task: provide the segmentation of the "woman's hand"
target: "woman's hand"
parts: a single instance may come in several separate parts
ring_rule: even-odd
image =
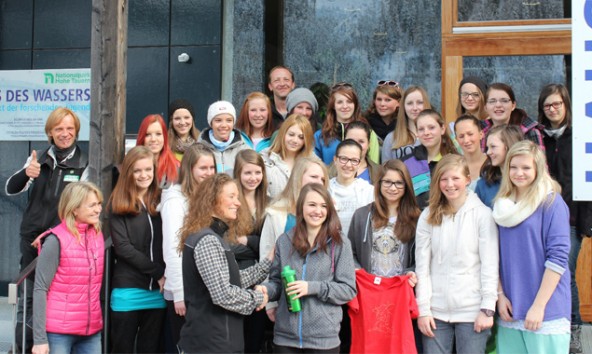
[[[432,316],[424,316],[418,318],[418,327],[422,334],[426,336],[431,338],[435,337],[435,336],[432,330],[436,330],[436,325],[434,320]]]
[[[409,284],[413,289],[417,283],[417,277],[415,273],[416,272],[410,271],[405,274],[409,276],[408,282]]]
[[[160,290],[161,294],[162,293],[164,289],[165,278],[164,276],[160,278],[157,283],[158,283]]]
[[[302,297],[308,295],[308,281],[298,280],[287,284],[288,286],[286,290],[287,295],[290,296],[295,294],[294,300]]]
[[[38,345],[34,345],[32,349],[32,353],[35,354],[48,354],[49,352],[49,345],[47,344],[40,344]]]
[[[492,327],[494,322],[493,317],[489,317],[484,313],[480,311],[474,323],[474,331],[477,333],[481,333],[481,331],[486,330]]]
[[[513,311],[512,306],[510,300],[506,297],[504,293],[500,293],[498,296],[497,306],[498,312],[499,314],[501,319],[507,322],[511,322],[514,321],[512,317],[512,313]]]
[[[524,325],[527,330],[536,331],[541,328],[544,317],[545,307],[537,304],[533,304],[528,311],[525,318]]]
[[[181,301],[174,302],[174,305],[175,313],[180,316],[185,316],[186,312],[186,308],[185,303],[183,300]]]
[[[276,316],[276,312],[277,308],[271,308],[266,310],[267,315],[271,322],[275,322]]]
[[[264,299],[261,305],[259,305],[256,309],[256,311],[260,311],[261,310],[265,307],[268,302],[268,294],[267,289],[265,286],[261,285],[256,285],[254,288],[254,290],[260,292],[264,295]]]
[[[246,246],[248,240],[246,236],[239,236],[237,239],[237,241],[241,244]]]

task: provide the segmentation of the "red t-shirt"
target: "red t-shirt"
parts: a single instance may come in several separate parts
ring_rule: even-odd
[[[417,318],[419,313],[413,290],[408,283],[409,276],[399,276],[388,278],[381,277],[370,274],[359,268],[356,272],[357,296],[348,303],[352,332],[351,353],[417,353],[412,324],[412,318]]]

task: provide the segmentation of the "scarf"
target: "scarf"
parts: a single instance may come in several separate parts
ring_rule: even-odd
[[[186,149],[187,149],[196,143],[196,141],[193,137],[189,136],[188,136],[185,142],[181,139],[177,139],[176,143],[174,147],[174,152],[181,153],[185,153]]]
[[[548,183],[537,190],[539,194],[535,196],[535,201],[532,203],[526,203],[524,198],[517,202],[514,201],[515,197],[513,195],[507,198],[497,198],[493,207],[492,217],[499,226],[506,227],[513,227],[521,223],[534,213],[547,197],[553,190],[552,186]]]
[[[229,139],[225,142],[220,141],[215,138],[214,135],[212,128],[209,132],[209,137],[212,144],[219,151],[223,151],[233,142],[235,135],[234,129],[230,134]]]

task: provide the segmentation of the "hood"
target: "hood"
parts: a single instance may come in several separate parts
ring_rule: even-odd
[[[467,198],[465,202],[462,207],[458,210],[457,215],[464,214],[478,207],[485,206],[476,193],[471,190],[467,188]]]
[[[161,212],[162,206],[163,204],[168,201],[175,199],[185,199],[185,197],[182,192],[181,189],[181,185],[177,184],[175,184],[170,187],[166,189],[163,189],[161,195],[161,200],[158,206],[157,207],[157,211]]]

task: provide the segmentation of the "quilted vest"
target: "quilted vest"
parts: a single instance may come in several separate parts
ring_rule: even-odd
[[[64,221],[57,226],[45,233],[56,235],[60,243],[60,258],[58,268],[47,294],[46,331],[53,333],[90,336],[101,331],[103,325],[100,295],[104,264],[104,241],[102,233],[97,234],[94,229],[85,224],[76,224],[82,241],[78,242],[68,230]]]

